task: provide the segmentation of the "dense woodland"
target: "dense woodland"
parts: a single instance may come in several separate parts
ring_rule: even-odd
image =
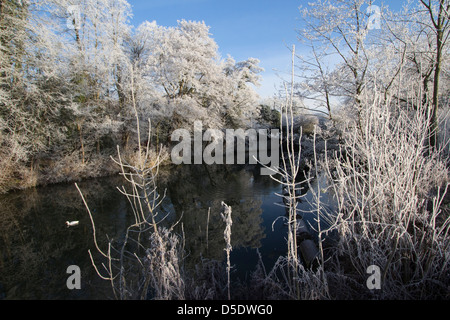
[[[175,128],[191,128],[195,119],[212,128],[276,127],[281,123],[301,122],[308,114],[320,114],[325,121],[307,130],[310,146],[321,144],[322,151],[310,153],[309,180],[325,175],[329,184],[315,191],[317,221],[327,221],[327,230],[319,229],[320,268],[308,271],[302,266],[296,243],[297,164],[294,150],[290,150],[279,180],[287,190],[288,255],[281,258],[271,272],[259,266],[250,287],[264,298],[326,299],[341,298],[449,298],[450,261],[449,248],[448,160],[450,83],[450,2],[446,0],[406,1],[401,11],[395,13],[380,3],[367,0],[318,0],[298,9],[299,21],[297,51],[293,46],[292,74],[280,84],[280,95],[262,102],[253,89],[260,80],[261,69],[257,58],[237,62],[231,57],[221,57],[209,28],[203,22],[179,21],[176,27],[159,26],[154,22],[146,22],[136,28],[130,25],[131,7],[125,0],[36,1],[0,0],[0,192],[48,183],[100,176],[121,170],[139,193],[123,193],[133,199],[150,199],[154,190],[147,188],[155,166],[142,162],[142,157],[154,156],[158,165],[163,148],[170,148],[170,134]],[[190,283],[180,264],[180,240],[167,229],[159,229],[150,205],[150,214],[143,212],[136,225],[140,231],[153,227],[143,275],[145,286],[135,290],[119,288],[116,296],[153,297],[162,299],[227,297],[213,291],[214,285]],[[383,291],[366,291],[366,269],[372,265],[381,266]],[[320,199],[321,192],[333,192],[339,210],[330,213]],[[339,235],[337,243],[329,244],[322,240],[332,231]],[[145,133],[151,125],[151,151],[143,151],[149,138]],[[123,158],[118,162],[111,161],[110,155],[117,155],[117,145]],[[162,263],[173,266],[171,274],[163,274]],[[225,205],[224,222],[230,227],[229,210]],[[329,150],[325,141],[336,140],[338,145]],[[300,133],[287,130],[288,142]],[[113,259],[109,254],[104,256],[110,263]]]
[[[126,1],[18,1],[1,1],[1,95],[1,165],[0,190],[75,179],[108,174],[109,154],[115,154],[116,144],[125,150],[133,143],[135,118],[131,106],[135,102],[142,120],[151,119],[155,137],[154,144],[166,143],[171,131],[201,119],[206,127],[248,127],[258,116],[258,98],[252,86],[258,84],[260,68],[257,59],[252,58],[237,63],[232,57],[219,57],[217,45],[203,22],[179,21],[176,27],[159,26],[154,22],[146,22],[134,29],[130,24],[131,8]]]

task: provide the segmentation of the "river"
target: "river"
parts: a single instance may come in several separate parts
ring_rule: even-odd
[[[67,183],[14,192],[0,196],[0,298],[7,299],[112,299],[110,283],[100,279],[94,270],[88,254],[89,249],[94,250],[92,226],[81,198],[74,184]],[[267,268],[271,267],[278,257],[286,253],[286,236],[287,228],[280,216],[285,216],[282,199],[274,193],[282,193],[280,185],[267,176],[261,176],[257,167],[242,167],[193,165],[179,167],[167,172],[161,171],[158,190],[166,190],[166,196],[160,207],[161,212],[169,214],[170,221],[181,219],[189,262],[194,265],[201,257],[221,261],[225,259],[223,233],[220,212],[222,200],[232,207],[232,247],[231,261],[234,278],[246,279],[255,268],[258,261],[257,248]],[[116,189],[126,183],[120,176],[85,181],[78,183],[92,212],[95,221],[99,246],[105,248],[108,239],[119,239],[133,220],[133,215],[127,199]],[[68,277],[67,268],[72,265],[80,266],[81,275],[81,290],[69,290],[66,284]],[[79,220],[79,225],[68,228],[64,222]],[[302,210],[310,210],[308,200],[299,205]],[[304,217],[313,224],[313,215]],[[305,198],[311,197],[305,188]],[[207,226],[208,209],[210,218]]]

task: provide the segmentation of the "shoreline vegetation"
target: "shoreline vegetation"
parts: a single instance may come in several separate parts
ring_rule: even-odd
[[[9,192],[17,191],[54,184],[77,182],[92,179],[112,176],[120,174],[117,164],[112,160],[117,153],[117,148],[123,149],[119,145],[114,149],[106,150],[102,152],[94,151],[82,154],[82,150],[76,150],[71,154],[55,159],[50,156],[34,159],[29,163],[17,165],[13,168],[5,164],[0,185],[0,193],[5,194]],[[297,116],[294,122],[294,131],[297,138],[295,142],[297,149],[303,143],[306,154],[304,158],[311,158],[313,154],[312,138],[315,126],[319,124],[319,119],[324,119],[319,115],[314,116],[313,115]],[[151,142],[150,147],[151,156],[156,160],[158,150],[162,150],[161,156],[163,160],[159,166],[168,174],[176,165],[172,163],[170,153],[175,142],[165,142],[169,144],[156,146]],[[134,163],[138,157],[137,147],[125,146],[122,152],[123,157],[127,162]],[[280,120],[279,111],[271,110],[271,122],[265,123],[256,129],[281,129],[276,125]],[[327,144],[337,147],[337,139],[330,139]],[[324,139],[316,142],[321,144],[320,152],[324,152]],[[267,105],[260,105],[261,110],[270,110]],[[280,141],[282,148],[286,145],[286,141]],[[303,140],[298,142],[301,130]],[[170,137],[165,137],[163,141],[168,141]],[[268,119],[261,115],[263,120]],[[304,167],[307,162],[302,162]],[[245,140],[248,144],[248,136]],[[286,128],[285,123],[282,128]]]
[[[401,12],[392,12],[384,6],[374,8],[371,0],[321,0],[300,9],[304,29],[298,30],[301,43],[311,49],[308,56],[298,56],[293,45],[291,78],[283,82],[279,97],[260,102],[253,88],[260,80],[259,60],[252,58],[237,63],[232,57],[222,59],[205,23],[181,20],[176,27],[164,27],[148,21],[134,29],[127,23],[132,7],[124,0],[99,0],[104,6],[97,8],[78,6],[83,24],[65,6],[65,1],[46,0],[39,4],[12,0],[2,4],[0,27],[0,193],[19,186],[23,188],[50,183],[75,181],[119,172],[125,183],[119,190],[132,208],[134,222],[126,228],[122,240],[108,240],[107,246],[100,246],[93,216],[81,189],[75,184],[91,220],[95,250],[88,252],[93,267],[100,278],[111,283],[112,295],[117,299],[193,300],[218,299],[264,299],[309,300],[368,299],[409,300],[450,299],[450,266],[449,135],[450,58],[448,42],[450,35],[450,0],[424,0],[406,5]],[[171,221],[158,209],[164,196],[157,188],[157,180],[165,164],[170,163],[170,134],[177,129],[191,128],[199,120],[208,128],[280,128],[282,141],[279,174],[270,177],[280,185],[286,215],[279,217],[287,226],[286,251],[269,271],[260,261],[246,284],[232,282],[232,262],[234,209],[222,201],[222,212],[208,212],[208,218],[221,216],[224,242],[223,261],[203,259],[191,269],[186,266],[185,237],[181,221]],[[305,213],[314,216],[317,250],[316,262],[305,266],[299,244]],[[308,185],[313,199],[306,200],[300,192],[303,184]],[[325,193],[331,194],[336,203],[333,209],[322,200]],[[303,201],[309,201],[311,211],[302,213],[296,206]],[[329,55],[336,57],[337,63],[330,66]],[[38,14],[41,5],[48,10],[47,14]],[[312,181],[323,181],[314,187]]]
[[[111,158],[114,154],[94,154],[87,157],[84,162],[77,151],[73,154],[60,159],[40,159],[31,164],[29,169],[25,167],[20,170],[13,173],[11,178],[5,178],[1,186],[1,193],[6,194],[10,192],[18,191],[55,184],[80,182],[86,180],[109,177],[119,175],[120,170]],[[137,156],[135,152],[126,152],[126,159],[132,159]],[[164,167],[168,170],[173,165],[169,162],[165,162]]]

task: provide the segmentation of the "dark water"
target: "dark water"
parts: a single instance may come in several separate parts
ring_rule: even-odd
[[[59,184],[0,196],[0,298],[13,299],[111,299],[112,295],[109,282],[100,279],[93,268],[87,250],[94,251],[92,228],[89,217],[78,192],[73,184]],[[264,264],[269,268],[286,250],[286,227],[281,219],[273,224],[278,217],[285,215],[282,199],[274,194],[282,192],[281,186],[268,177],[259,175],[257,168],[234,168],[223,166],[211,167],[201,166],[180,166],[169,174],[161,173],[159,190],[167,189],[166,196],[159,210],[168,214],[171,221],[181,219],[186,242],[185,246],[190,264],[198,263],[200,257],[222,261],[225,259],[223,233],[224,225],[220,216],[221,201],[232,207],[232,254],[233,276],[244,280],[254,269],[258,261],[257,248],[262,255]],[[106,248],[108,239],[119,239],[124,233],[126,228],[132,223],[133,215],[127,199],[115,188],[125,184],[121,177],[110,177],[78,183],[88,203],[94,217],[100,247]],[[81,271],[81,290],[68,290],[66,283],[69,276],[66,272],[69,265],[78,265]],[[68,221],[79,220],[80,225],[68,229],[64,222]],[[307,201],[302,205],[304,210],[308,209]],[[210,211],[209,225],[207,221],[209,207]]]

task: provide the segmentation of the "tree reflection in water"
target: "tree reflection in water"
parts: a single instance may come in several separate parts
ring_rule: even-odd
[[[74,184],[59,184],[0,196],[1,211],[0,228],[1,253],[0,258],[0,296],[9,299],[98,299],[111,298],[109,283],[100,279],[91,264],[87,250],[94,251],[92,232],[90,221]],[[167,192],[160,209],[168,213],[167,222],[180,221],[174,231],[185,235],[186,267],[191,269],[203,259],[223,261],[225,256],[223,235],[224,225],[220,215],[222,201],[231,206],[233,223],[231,236],[233,249],[231,257],[235,277],[244,277],[255,268],[258,260],[255,248],[259,249],[265,262],[273,262],[285,252],[285,229],[282,224],[276,224],[272,233],[272,223],[279,216],[284,214],[284,208],[273,204],[282,200],[273,193],[280,192],[280,187],[270,177],[260,176],[257,167],[215,166],[192,165],[175,167],[159,176],[159,193]],[[94,217],[100,247],[107,245],[109,239],[120,240],[126,228],[131,222],[133,215],[125,197],[120,194],[116,187],[125,184],[121,176],[84,181],[78,184],[81,188]],[[66,286],[67,275],[66,270],[69,265],[79,265],[82,276],[82,290],[68,290]],[[80,226],[69,228],[64,225],[67,220],[80,220]]]

